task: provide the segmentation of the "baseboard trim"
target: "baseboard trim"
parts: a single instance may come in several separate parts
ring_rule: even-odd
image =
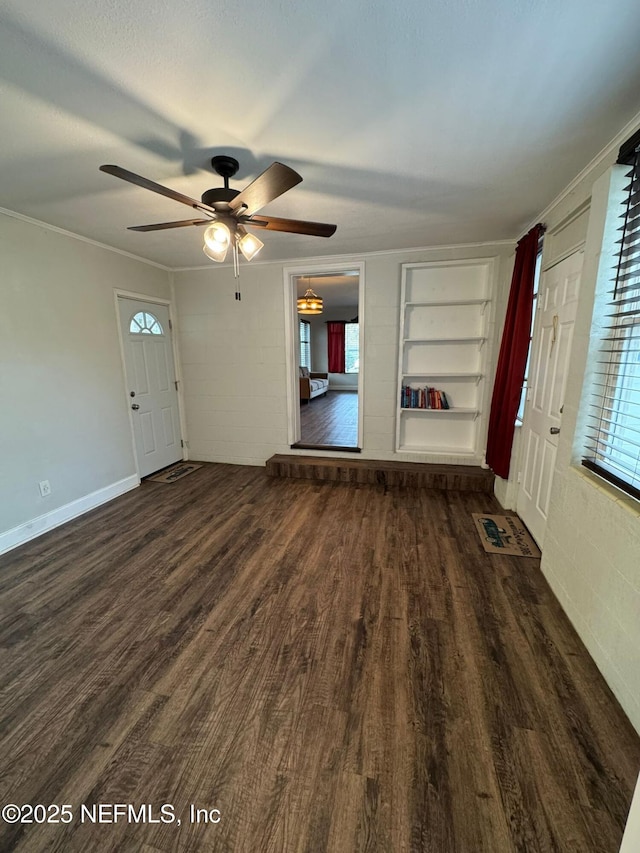
[[[111,500],[135,488],[141,484],[137,475],[132,475],[64,505],[0,534],[0,554],[5,553]]]

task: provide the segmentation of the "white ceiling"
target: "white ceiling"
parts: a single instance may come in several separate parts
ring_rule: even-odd
[[[337,233],[329,239],[256,231],[265,243],[261,261],[514,238],[640,110],[640,5],[637,0],[466,0],[295,0],[173,0],[3,0],[0,21],[0,206],[174,268],[206,265],[198,227],[148,233],[128,232],[126,226],[192,217],[187,207],[97,171],[101,163],[114,163],[195,198],[223,181],[208,168],[211,155],[228,152],[240,161],[240,171],[230,185],[238,190],[276,159],[300,171],[304,182],[262,210],[273,215],[337,223]]]

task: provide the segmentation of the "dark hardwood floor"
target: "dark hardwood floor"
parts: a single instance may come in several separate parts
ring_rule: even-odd
[[[354,391],[328,391],[325,396],[318,397],[300,406],[301,438],[298,446],[311,447],[332,447],[357,448],[358,406],[358,393]]]
[[[2,804],[71,804],[71,824],[0,824],[0,851],[232,851],[236,853],[402,853],[617,852],[640,761],[640,742],[542,578],[537,561],[484,553],[469,514],[498,509],[492,495],[273,478],[259,468],[207,465],[170,486],[152,482],[0,558],[0,783]],[[215,823],[190,822],[190,805],[208,810]],[[132,804],[137,813],[115,820],[117,803]]]

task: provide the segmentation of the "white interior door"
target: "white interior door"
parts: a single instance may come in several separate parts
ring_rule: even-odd
[[[560,430],[562,410],[577,307],[583,256],[580,250],[543,273],[540,282],[532,345],[529,389],[525,406],[522,433],[522,463],[516,510],[541,548],[543,544]]]
[[[139,476],[143,477],[183,459],[182,453],[175,368],[172,346],[168,306],[122,297],[118,297],[118,303],[123,345],[128,398],[132,413],[132,422]]]

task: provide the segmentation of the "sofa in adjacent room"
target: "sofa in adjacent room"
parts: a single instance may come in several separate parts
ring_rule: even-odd
[[[310,372],[308,368],[300,366],[299,371],[300,395],[300,400],[308,402],[315,397],[326,394],[329,385],[328,374],[326,373]]]

